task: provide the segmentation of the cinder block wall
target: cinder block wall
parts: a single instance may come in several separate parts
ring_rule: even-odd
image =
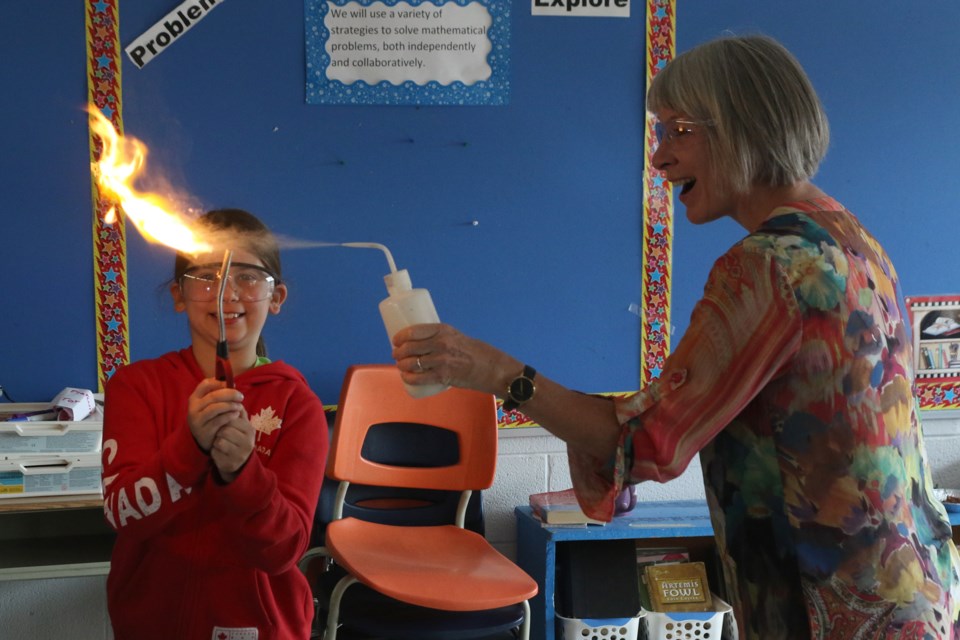
[[[499,444],[498,469],[493,487],[483,495],[486,519],[486,536],[501,552],[512,559],[516,558],[516,531],[514,507],[528,504],[528,494],[569,488],[573,485],[570,478],[565,444],[541,428],[525,428],[502,432]],[[696,457],[683,475],[666,484],[646,483],[637,486],[638,500],[649,501],[703,498],[704,494],[699,463]]]

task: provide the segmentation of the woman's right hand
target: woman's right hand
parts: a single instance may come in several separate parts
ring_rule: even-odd
[[[438,383],[502,395],[510,379],[523,368],[522,363],[491,345],[463,334],[450,325],[438,323],[413,325],[397,332],[393,339],[393,357],[397,362],[403,381],[414,385]]]
[[[221,428],[232,420],[244,414],[244,409],[242,404],[243,396],[238,390],[226,387],[224,382],[210,377],[201,381],[188,399],[188,425],[193,436],[199,446],[204,452],[209,453],[213,445],[214,438]]]

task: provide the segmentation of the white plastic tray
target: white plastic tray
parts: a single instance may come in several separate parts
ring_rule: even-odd
[[[722,640],[738,640],[738,630],[731,606],[714,594],[713,599],[714,611],[706,612],[679,612],[663,613],[643,610],[642,622],[646,625],[647,640]]]
[[[29,455],[73,454],[96,453],[100,452],[102,443],[103,415],[98,406],[96,411],[81,421],[57,420],[30,420],[22,421],[0,420],[0,459],[9,459]],[[0,403],[0,416],[38,411],[52,407],[49,403]]]
[[[88,495],[101,495],[101,463],[99,454],[79,454],[75,455],[28,456],[0,460],[0,499],[45,496]]]
[[[558,624],[558,639],[563,640],[637,640],[643,613],[638,616],[621,619],[583,619],[567,618],[557,614]]]

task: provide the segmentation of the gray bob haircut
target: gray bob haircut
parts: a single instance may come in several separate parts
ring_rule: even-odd
[[[816,92],[796,58],[775,40],[765,36],[726,36],[700,45],[678,56],[654,77],[647,94],[647,110],[655,114],[667,109],[681,113],[693,120],[704,123],[712,161],[718,176],[725,176],[725,183],[713,185],[721,190],[742,193],[754,185],[784,186],[813,177],[827,151],[829,140],[828,120]]]

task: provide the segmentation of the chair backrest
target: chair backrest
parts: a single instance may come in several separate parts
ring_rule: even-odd
[[[497,450],[497,426],[496,405],[494,396],[473,391],[452,388],[433,396],[417,399],[407,393],[395,365],[353,365],[347,371],[341,391],[327,472],[331,479],[369,485],[459,491],[488,489],[494,480]],[[458,453],[437,461],[435,466],[407,466],[405,460],[373,455],[365,443],[371,431],[388,433],[398,426],[404,427],[405,438],[417,438],[433,429],[440,429],[450,432],[449,439],[458,445]]]
[[[337,502],[339,482],[325,476],[322,486],[311,535],[311,547],[324,547],[326,526],[334,520],[335,512],[341,517],[353,517],[382,524],[413,526],[433,526],[456,522],[462,493],[458,490],[440,490],[377,486],[351,483],[342,503]],[[368,432],[367,444],[383,439],[389,446],[379,443],[363,452],[364,457],[377,462],[433,467],[448,463],[452,455],[458,455],[459,444],[447,437],[451,432],[438,429],[425,433],[421,432],[418,438],[402,437],[407,430],[408,425],[392,423]],[[482,492],[473,490],[464,515],[464,527],[481,535],[486,534]],[[329,442],[333,443],[336,410],[328,412]]]

